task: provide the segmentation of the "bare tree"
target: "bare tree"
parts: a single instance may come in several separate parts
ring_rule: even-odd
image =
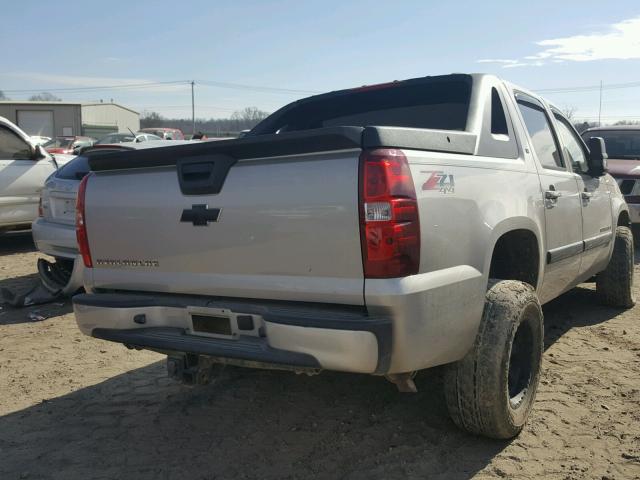
[[[40,101],[59,102],[63,100],[49,92],[41,92],[43,93],[33,95],[29,97],[29,101]]]
[[[242,110],[236,111],[232,114],[231,119],[254,123],[254,125],[265,118],[269,115],[267,112],[261,110],[256,107],[247,107]]]
[[[153,111],[144,111],[141,116],[140,121],[141,128],[161,127],[165,126],[166,120],[164,117],[157,112]]]
[[[236,136],[240,131],[252,128],[269,114],[254,107],[249,107],[236,111],[228,118],[196,119],[196,131],[201,131],[205,133],[210,137],[215,136]],[[176,118],[167,118],[154,111],[143,111],[140,118],[140,122],[141,128],[158,127],[165,127],[178,128],[185,132],[191,130],[192,126],[192,121],[190,118],[186,119]]]
[[[640,125],[640,121],[636,120],[620,120],[616,122],[615,121],[614,125],[621,125],[619,126],[626,125]]]
[[[565,106],[562,110],[562,112],[569,121],[573,121],[576,113],[577,109],[575,106],[565,105]]]

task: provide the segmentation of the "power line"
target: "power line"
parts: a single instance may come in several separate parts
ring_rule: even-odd
[[[274,87],[250,85],[233,83],[204,80],[198,80],[197,84],[214,87],[256,91],[260,92],[273,93],[296,94],[317,94],[322,92],[306,90],[293,89]]]
[[[626,83],[598,85],[584,86],[563,87],[559,88],[552,88],[540,89],[534,90],[538,93],[572,93],[594,91],[605,90],[609,90],[640,87],[640,82],[636,81],[637,82],[630,82]]]
[[[106,90],[120,90],[179,85],[189,86],[192,80],[174,80],[172,81],[159,81],[139,83],[95,86],[85,86],[54,88],[10,89],[4,89],[3,91],[8,94],[51,92],[65,92],[69,93],[78,92],[84,92]],[[241,90],[254,91],[264,93],[289,94],[296,95],[310,95],[317,94],[322,92],[310,90],[275,87],[260,85],[252,85],[228,82],[223,82],[211,80],[195,80],[195,83],[203,86]],[[574,93],[594,91],[600,90],[601,85],[590,85],[586,86],[577,86],[561,87],[538,89],[534,91],[540,93]],[[640,81],[615,84],[607,84],[602,86],[602,90],[610,90],[640,87]]]
[[[77,87],[55,88],[20,89],[16,89],[10,90],[4,89],[3,92],[11,94],[20,93],[60,92],[68,92],[66,93],[93,91],[100,90],[113,90],[126,89],[145,88],[157,86],[179,85],[183,84],[188,85],[191,81],[184,80],[182,81],[150,82],[134,84],[122,84],[106,86],[93,86]]]
[[[45,92],[58,92],[75,93],[110,90],[120,90],[179,85],[191,86],[192,81],[199,85],[203,86],[241,90],[254,91],[264,93],[269,93],[299,95],[307,95],[321,93],[316,91],[265,86],[241,84],[208,80],[177,80],[173,81],[165,81],[125,84],[94,86],[81,86],[75,87],[53,88],[11,89],[2,90],[7,94],[25,94]]]

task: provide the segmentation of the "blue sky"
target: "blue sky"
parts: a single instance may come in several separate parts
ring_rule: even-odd
[[[5,4],[0,39],[0,89],[13,99],[24,99],[32,93],[17,90],[92,87],[194,79],[196,83],[196,116],[205,118],[227,116],[234,110],[253,105],[269,112],[305,94],[411,77],[454,72],[489,72],[534,90],[589,86],[604,82],[603,119],[640,119],[640,3],[636,0],[608,2],[560,1],[512,2],[372,1],[224,1],[164,2],[160,1],[52,2],[27,0]],[[190,86],[183,84],[85,91],[59,91],[55,94],[69,101],[113,100],[139,110],[155,110],[167,116],[190,117]],[[592,119],[598,115],[598,91],[545,93],[558,107],[574,106],[578,118]],[[289,92],[205,86],[202,80],[299,91]],[[608,89],[607,85],[637,82],[637,87]]]

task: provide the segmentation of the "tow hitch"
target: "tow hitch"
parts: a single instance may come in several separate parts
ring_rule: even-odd
[[[167,356],[167,372],[169,377],[179,381],[186,385],[207,385],[215,378],[223,366],[212,361],[206,357],[190,354],[174,356]]]

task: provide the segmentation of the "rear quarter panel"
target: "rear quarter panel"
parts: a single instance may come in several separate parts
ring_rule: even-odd
[[[536,235],[541,259],[544,246],[544,211],[538,177],[533,166],[523,159],[496,159],[474,156],[430,152],[404,151],[409,161],[418,198],[421,230],[421,251],[420,274],[403,279],[365,280],[365,301],[370,312],[394,316],[394,355],[391,366],[392,372],[409,371],[454,361],[463,357],[472,345],[481,318],[493,249],[501,235],[515,229],[528,229]],[[539,268],[539,278],[542,278],[542,263]]]

